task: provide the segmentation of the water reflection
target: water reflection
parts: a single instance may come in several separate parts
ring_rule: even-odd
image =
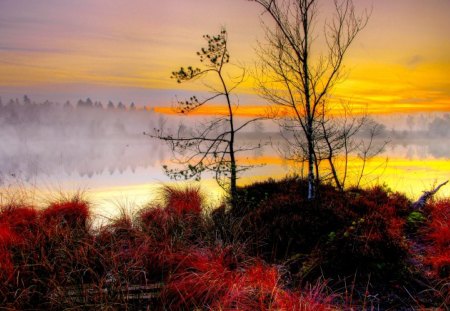
[[[74,180],[91,180],[94,188],[150,183],[156,181],[169,181],[162,174],[161,163],[170,159],[171,154],[161,142],[153,140],[143,135],[142,131],[150,131],[160,126],[163,121],[161,116],[148,109],[139,110],[131,106],[108,104],[105,109],[101,103],[93,103],[89,100],[79,102],[76,109],[69,103],[62,105],[51,103],[35,104],[26,99],[23,103],[12,101],[5,105],[0,105],[0,186],[6,187],[10,181],[15,179],[39,185],[43,181],[53,180],[57,183]],[[447,161],[450,157],[450,117],[447,115],[439,116],[420,117],[421,124],[412,122],[410,117],[405,119],[406,126],[402,130],[385,128],[378,142],[390,141],[378,161],[383,161],[386,157],[390,158],[389,167],[377,172],[397,181],[403,177],[406,183],[416,178],[433,178],[438,179],[450,177],[450,168]],[[246,155],[244,162],[270,164],[249,172],[246,180],[284,175],[288,171],[277,150],[283,141],[273,125],[267,124],[267,133],[255,128],[239,137],[243,144],[253,145],[271,139],[273,148],[268,146]],[[421,183],[417,188],[424,190],[428,184]]]
[[[161,163],[170,159],[170,153],[164,144],[137,133],[135,137],[126,139],[104,140],[93,139],[85,140],[68,140],[62,141],[39,139],[35,141],[19,141],[6,145],[2,143],[0,151],[0,174],[4,183],[7,176],[13,176],[28,182],[45,178],[64,179],[79,178],[119,178],[122,174],[132,175],[144,170],[150,173],[161,175]],[[389,143],[381,156],[398,159],[413,160],[450,159],[450,144],[437,139],[422,139],[402,141],[395,138]],[[270,157],[275,158],[279,156],[278,152],[270,146],[266,147],[248,155],[249,161],[263,157],[267,160],[260,162],[272,165]],[[282,143],[281,139],[273,132],[272,139],[273,144]],[[256,139],[253,134],[247,137],[247,141]],[[264,168],[258,170],[260,174],[264,172]],[[148,176],[151,181],[152,176]]]
[[[2,147],[0,151],[0,174],[21,177],[25,182],[41,176],[65,176],[69,177],[74,176],[91,178],[98,175],[107,175],[122,174],[127,170],[134,173],[139,169],[159,166],[166,157],[164,146],[145,137],[126,140],[116,140],[60,141],[47,141],[43,140],[30,142],[19,142]]]
[[[430,159],[428,158],[441,159],[450,158],[450,140],[446,139],[432,139],[434,138],[427,139],[423,139],[419,138],[417,139],[412,139],[404,140],[394,139],[390,141],[386,148],[385,155],[404,157],[406,159]]]

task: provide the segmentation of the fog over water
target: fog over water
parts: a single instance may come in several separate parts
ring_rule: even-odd
[[[120,189],[143,185],[164,183],[169,181],[161,169],[162,163],[170,161],[171,153],[163,143],[145,136],[143,132],[150,132],[163,124],[171,129],[177,127],[179,119],[172,117],[165,117],[148,109],[137,108],[130,104],[114,103],[100,103],[88,99],[74,103],[65,103],[59,104],[48,102],[36,104],[25,98],[20,101],[12,100],[0,104],[0,189],[6,189],[20,184],[25,187],[40,187],[95,191],[99,189]],[[433,181],[440,182],[442,178],[450,178],[450,116],[446,114],[429,114],[399,115],[375,117],[376,121],[384,125],[381,136],[377,138],[379,142],[390,140],[380,158],[389,158],[387,166],[392,166],[389,174],[415,174],[422,170],[427,174],[428,180],[423,180],[419,188],[430,187]],[[246,159],[271,158],[265,161],[267,165],[248,172],[247,177],[253,180],[270,177],[280,177],[294,170],[281,160],[275,161],[281,155],[269,145],[261,149],[246,155]],[[282,141],[275,125],[268,121],[261,126],[254,127],[240,137],[242,141],[255,143],[266,142],[270,136],[273,144],[278,146]],[[427,165],[433,166],[436,172],[431,171]],[[407,180],[408,176],[397,176]],[[395,173],[396,165],[399,170]]]

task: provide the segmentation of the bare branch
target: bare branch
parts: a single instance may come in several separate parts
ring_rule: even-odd
[[[432,198],[440,189],[442,187],[446,185],[449,181],[450,180],[447,180],[439,185],[434,189],[430,191],[424,191],[424,193],[417,201],[412,204],[413,209],[420,209],[424,207],[428,200]]]
[[[335,85],[343,78],[342,67],[345,55],[357,36],[367,24],[369,17],[368,13],[357,15],[352,0],[333,0],[334,14],[331,20],[325,23],[323,35],[326,46],[323,54],[312,48],[317,37],[314,27],[318,16],[318,0],[252,0],[262,7],[276,25],[272,27],[264,25],[266,40],[265,44],[260,43],[257,52],[261,60],[259,88],[261,95],[272,104],[281,106],[289,111],[283,118],[284,122],[280,122],[283,129],[296,132],[293,136],[295,145],[302,152],[294,152],[308,161],[308,199],[315,198],[315,181],[320,180],[319,169],[322,160],[326,158],[331,167],[331,173],[338,188],[343,188],[333,160],[344,150],[349,151],[349,138],[357,134],[360,128],[359,122],[344,123],[343,128],[339,128],[337,123],[332,123],[327,116],[330,93]]]
[[[244,68],[240,77],[232,78],[224,72],[225,66],[229,64],[230,56],[227,45],[228,39],[226,32],[223,28],[217,36],[204,35],[204,38],[209,46],[201,48],[197,54],[205,69],[188,67],[172,73],[172,77],[176,79],[179,83],[192,80],[204,76],[212,76],[219,82],[214,86],[208,86],[212,95],[200,101],[195,95],[184,101],[178,101],[178,112],[186,114],[220,97],[225,99],[228,113],[225,118],[218,117],[209,122],[203,123],[186,133],[186,128],[180,125],[176,134],[166,134],[163,128],[155,129],[153,134],[145,134],[151,137],[160,139],[169,145],[174,155],[174,162],[182,166],[181,168],[171,168],[163,166],[165,173],[171,178],[176,180],[193,178],[199,181],[203,172],[208,171],[213,173],[218,184],[230,194],[232,204],[235,205],[236,193],[236,182],[239,173],[249,168],[248,166],[238,166],[235,153],[254,150],[255,146],[249,147],[240,147],[236,146],[235,134],[251,123],[263,118],[261,117],[247,121],[238,127],[235,126],[234,115],[239,106],[231,102],[231,94],[243,81],[245,73]],[[231,87],[225,78],[227,76],[231,82]]]

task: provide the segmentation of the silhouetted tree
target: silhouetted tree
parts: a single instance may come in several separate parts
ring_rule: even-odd
[[[100,101],[96,101],[94,104],[94,107],[98,109],[103,109],[103,106],[101,102]]]
[[[72,109],[73,108],[70,102],[71,101],[66,101],[63,107],[66,109]]]
[[[85,102],[84,101],[80,99],[81,100],[78,100],[77,104],[77,108],[84,108],[85,106]]]
[[[85,107],[88,108],[93,108],[93,103],[91,99],[89,98],[87,98],[85,103]]]
[[[238,125],[235,116],[238,106],[232,102],[231,94],[242,81],[245,73],[243,69],[239,78],[234,80],[227,75],[225,69],[229,65],[230,57],[226,30],[222,29],[220,33],[216,36],[205,35],[204,38],[207,42],[208,46],[201,49],[197,54],[203,66],[202,68],[195,68],[191,66],[173,72],[172,77],[179,83],[191,81],[208,75],[209,83],[217,83],[210,86],[211,96],[203,99],[193,96],[187,100],[178,102],[177,111],[181,114],[187,114],[203,106],[212,101],[220,98],[224,98],[227,114],[223,117],[218,117],[192,128],[181,126],[175,134],[165,134],[163,125],[150,136],[166,141],[174,153],[176,163],[181,165],[181,168],[171,168],[164,166],[165,174],[174,179],[200,179],[202,172],[207,171],[213,172],[219,185],[229,193],[232,206],[236,201],[236,183],[240,172],[250,167],[239,165],[236,157],[239,152],[252,150],[260,146],[238,146],[236,140],[236,134],[248,125],[261,118],[251,119]]]
[[[125,110],[126,109],[125,105],[121,102],[119,102],[117,106],[118,109],[121,110]]]
[[[27,95],[24,95],[24,97],[23,101],[25,105],[30,105],[31,103],[31,101]]]
[[[446,114],[441,117],[436,117],[432,120],[428,126],[428,133],[430,137],[445,137],[450,136],[450,115]]]
[[[325,53],[320,53],[320,42],[318,34],[313,30],[317,29],[318,19],[318,6],[319,0],[249,0],[258,3],[271,18],[274,23],[273,27],[265,26],[267,44],[260,44],[257,51],[261,60],[259,76],[260,80],[259,89],[263,97],[273,104],[278,105],[285,110],[282,119],[282,126],[302,136],[305,142],[305,146],[299,146],[305,155],[308,166],[308,199],[315,199],[315,186],[318,163],[316,145],[318,141],[325,133],[326,128],[322,126],[328,112],[330,100],[330,93],[334,85],[343,78],[342,69],[343,59],[358,33],[366,26],[369,15],[357,16],[352,0],[334,0],[334,15],[332,20],[325,22],[323,36],[325,44]]]

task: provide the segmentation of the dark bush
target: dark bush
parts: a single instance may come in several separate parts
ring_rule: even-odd
[[[381,187],[375,187],[369,190],[353,189],[343,192],[336,189],[329,185],[318,185],[318,199],[310,203],[306,198],[307,184],[305,180],[293,177],[276,182],[272,180],[239,189],[240,199],[236,208],[226,212],[216,212],[216,217],[223,219],[227,217],[239,218],[240,230],[233,229],[240,237],[234,239],[249,244],[253,255],[261,256],[272,262],[288,262],[291,266],[291,271],[302,277],[317,277],[324,272],[327,277],[344,277],[353,274],[357,271],[363,274],[370,273],[377,277],[397,277],[398,271],[403,272],[408,254],[408,243],[404,232],[406,219],[410,212],[411,202],[403,195],[390,192]]]

